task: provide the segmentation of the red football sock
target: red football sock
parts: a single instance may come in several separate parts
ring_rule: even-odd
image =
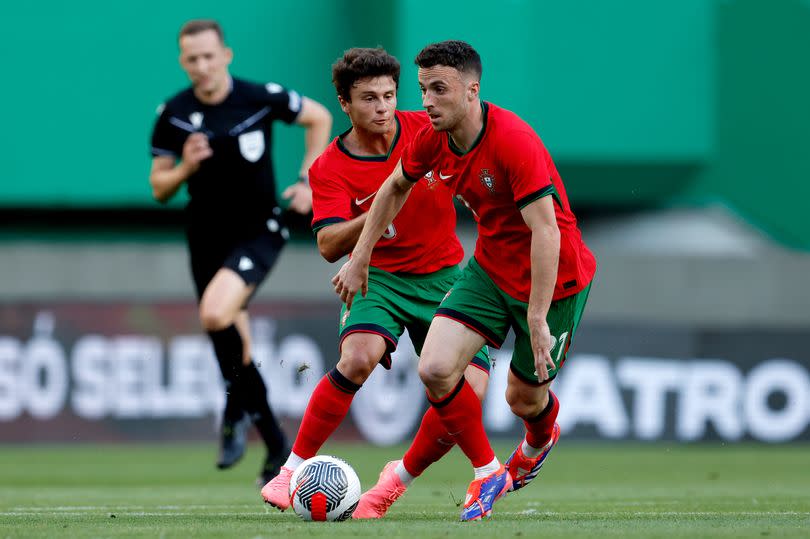
[[[325,442],[337,428],[348,412],[355,393],[361,386],[350,381],[341,375],[335,368],[324,376],[313,391],[301,422],[292,450],[298,456],[305,459],[315,456]]]
[[[495,456],[485,432],[483,424],[481,403],[466,379],[462,378],[457,386],[447,396],[435,401],[429,398],[432,406],[441,420],[446,432],[451,433],[461,449],[470,460],[474,467],[482,467],[492,462]]]
[[[545,408],[535,417],[524,421],[527,431],[526,436],[526,440],[529,445],[538,449],[543,447],[551,438],[553,427],[559,412],[559,402],[554,393],[549,390],[549,401]]]
[[[408,473],[415,477],[419,476],[433,463],[441,459],[456,443],[444,427],[439,416],[434,407],[430,406],[424,415],[420,426],[412,443],[403,457],[403,464]]]

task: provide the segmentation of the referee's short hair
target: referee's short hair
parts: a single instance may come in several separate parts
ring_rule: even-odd
[[[220,42],[224,44],[224,33],[220,24],[216,21],[212,19],[193,19],[185,23],[181,28],[178,35],[178,41],[183,37],[189,35],[194,35],[205,31],[212,30],[216,33],[219,38]]]

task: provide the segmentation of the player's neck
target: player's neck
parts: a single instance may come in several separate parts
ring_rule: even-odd
[[[380,134],[353,127],[351,131],[343,138],[343,143],[347,150],[355,155],[362,156],[375,156],[388,154],[392,143],[396,135],[396,128],[392,129],[385,133]]]
[[[478,138],[484,126],[484,113],[482,105],[479,100],[470,110],[463,120],[453,128],[449,130],[449,134],[455,146],[460,150],[465,152],[469,150]]]

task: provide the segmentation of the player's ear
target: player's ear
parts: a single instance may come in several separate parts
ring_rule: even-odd
[[[226,62],[229,66],[233,59],[233,50],[229,47],[225,47],[224,50],[225,52]]]
[[[468,96],[471,101],[478,100],[479,96],[480,88],[480,83],[477,81],[471,81],[468,85]]]
[[[344,113],[349,114],[349,111],[350,103],[343,98],[343,96],[339,95],[338,95],[338,100],[341,108]]]

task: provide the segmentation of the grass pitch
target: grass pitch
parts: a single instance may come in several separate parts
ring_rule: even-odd
[[[577,444],[561,440],[535,483],[497,503],[492,520],[476,523],[458,523],[459,505],[471,476],[466,460],[457,449],[419,478],[383,520],[334,523],[304,523],[291,511],[281,513],[262,503],[254,481],[262,456],[260,446],[251,446],[248,456],[233,470],[222,472],[213,469],[214,445],[133,445],[8,446],[0,448],[0,537],[267,537],[402,537],[417,538],[516,537],[620,537],[624,538],[769,537],[810,537],[810,446]],[[356,469],[364,488],[371,486],[385,462],[402,454],[403,448],[376,448],[361,444],[330,444],[321,452],[345,457]],[[512,447],[497,446],[499,457],[506,458]]]

